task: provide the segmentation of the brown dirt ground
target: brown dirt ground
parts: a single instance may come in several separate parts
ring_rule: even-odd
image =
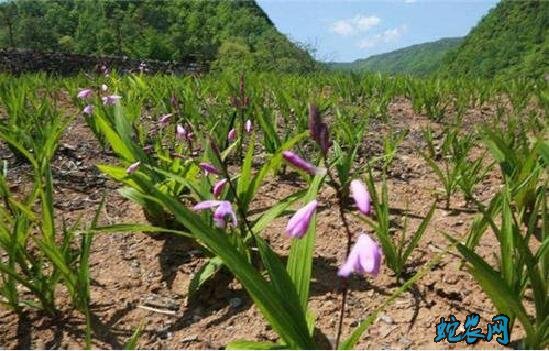
[[[235,339],[275,340],[276,336],[235,280],[227,286],[217,284],[203,292],[198,301],[187,303],[186,296],[190,279],[204,261],[200,253],[189,249],[177,238],[158,240],[141,233],[96,235],[91,254],[91,306],[94,324],[93,348],[121,348],[139,324],[145,327],[138,347],[146,349],[218,349]],[[460,263],[459,256],[449,254],[410,292],[402,294],[363,335],[357,348],[407,348],[422,349],[445,348],[499,348],[500,344],[481,342],[474,345],[434,343],[435,326],[439,319],[453,314],[462,322],[469,313],[479,313],[483,328],[496,313],[490,301]],[[91,219],[104,190],[107,194],[107,203],[101,215],[101,223],[146,222],[140,208],[116,193],[117,185],[104,177],[94,168],[95,164],[116,162],[113,157],[103,153],[80,116],[66,131],[55,159],[56,205],[59,217],[72,221],[81,216],[83,222]],[[410,128],[410,132],[401,148],[391,170],[392,176],[389,182],[391,212],[396,223],[402,223],[402,215],[408,213],[410,230],[414,230],[430,207],[440,186],[434,175],[416,151],[421,145],[420,129],[430,123],[435,130],[442,130],[440,125],[414,113],[409,102],[396,99],[389,108],[394,129]],[[319,195],[318,230],[310,303],[317,317],[317,326],[330,340],[335,337],[340,300],[336,271],[344,258],[345,235],[336,210],[337,202],[333,191],[325,190]],[[71,309],[65,292],[60,291],[58,304],[62,311],[61,316],[53,320],[32,309],[19,316],[0,306],[0,348],[84,348],[84,318]],[[432,221],[411,261],[410,271],[419,268],[447,245],[443,231],[458,237],[466,236],[475,214],[458,195],[453,198],[450,211],[445,211],[441,200]],[[344,337],[396,288],[395,278],[386,266],[377,278],[353,276],[343,330]],[[270,180],[263,188],[261,197],[254,205],[257,209],[269,206],[279,199],[304,186],[302,182],[285,179]],[[270,225],[265,234],[276,251],[285,255],[291,242],[283,233],[287,218],[279,218]],[[0,158],[9,160],[12,184],[24,186],[27,167],[16,164],[6,148],[0,145]],[[386,124],[374,123],[367,138],[364,157],[380,149],[379,134],[388,131]],[[492,172],[482,183],[476,194],[485,201],[499,188],[500,180],[496,172]],[[485,234],[478,250],[487,258],[498,251],[498,245],[491,232]],[[468,111],[466,125],[471,126],[493,115],[493,110]],[[367,229],[355,219],[349,217],[356,232]],[[523,335],[518,324],[512,334],[514,341]],[[170,313],[159,312],[142,308],[147,304]]]

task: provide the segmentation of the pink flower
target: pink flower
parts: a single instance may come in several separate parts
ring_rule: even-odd
[[[227,137],[229,141],[234,141],[236,138],[236,131],[234,128],[232,129],[228,132],[228,136]]]
[[[109,95],[111,96],[102,97],[102,101],[104,105],[115,105],[121,98],[120,96],[116,95]]]
[[[225,228],[227,223],[226,222],[228,217],[230,218],[233,226],[237,226],[237,218],[235,214],[229,201],[211,200],[206,200],[199,203],[192,208],[196,211],[207,209],[216,209],[213,216],[217,227],[221,228]]]
[[[316,167],[301,158],[296,154],[290,151],[283,151],[283,158],[288,162],[295,167],[304,171],[311,175],[318,175],[322,176],[326,174],[326,169],[322,167]]]
[[[225,185],[227,184],[227,180],[228,179],[224,178],[215,183],[214,187],[213,188],[213,194],[215,197],[219,197],[221,194]]]
[[[207,175],[210,173],[215,174],[219,174],[219,172],[217,168],[213,165],[208,163],[203,162],[199,164],[199,166],[206,174]]]
[[[318,203],[316,200],[312,200],[304,207],[296,211],[293,217],[289,220],[286,228],[286,232],[290,237],[299,239],[302,238],[307,231],[311,220],[316,210]]]
[[[245,130],[247,133],[251,133],[253,127],[252,124],[251,120],[248,119],[245,124]]]
[[[88,89],[84,89],[78,92],[77,97],[81,99],[86,99],[90,98],[93,93],[92,89],[86,88]]]
[[[379,273],[382,259],[382,252],[378,244],[366,234],[362,233],[357,241],[352,248],[347,261],[339,268],[338,275],[342,277],[347,277],[353,273],[362,274],[367,273],[375,277]]]
[[[127,173],[130,174],[134,173],[139,167],[141,162],[139,161],[130,165],[127,169]]]
[[[351,195],[355,201],[356,206],[358,207],[359,211],[365,215],[369,215],[371,212],[371,198],[369,193],[364,184],[358,179],[353,179],[355,180],[351,181],[350,188]]]
[[[166,126],[169,122],[169,121],[173,115],[172,113],[167,113],[169,114],[165,114],[162,116],[161,117],[158,122],[162,128],[163,127]]]
[[[179,140],[187,140],[187,136],[188,136],[186,129],[180,124],[177,124],[176,131],[176,138]]]
[[[83,109],[83,113],[89,115],[91,115],[93,111],[93,109],[94,109],[92,105],[88,105]]]

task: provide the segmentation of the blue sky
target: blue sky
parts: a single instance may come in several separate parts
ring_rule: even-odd
[[[257,2],[269,16],[279,30],[294,40],[312,45],[318,50],[317,57],[323,61],[347,62],[411,45],[436,40],[445,37],[464,36],[499,0],[389,0],[383,1],[357,0],[260,0]]]

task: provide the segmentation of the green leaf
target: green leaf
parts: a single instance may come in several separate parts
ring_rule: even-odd
[[[296,201],[303,197],[306,193],[306,190],[301,190],[279,201],[273,206],[262,214],[254,223],[252,229],[253,233],[260,233],[275,219],[279,216],[290,206]]]
[[[44,168],[41,173],[43,174],[44,180],[43,186],[40,190],[41,201],[42,217],[41,229],[45,240],[53,243],[55,240],[55,227],[54,218],[53,195],[53,189],[51,169],[48,161],[46,159],[45,163]],[[41,175],[37,173],[37,177],[41,177]],[[38,170],[35,171],[39,172]]]
[[[460,252],[470,265],[470,271],[482,288],[485,293],[489,296],[499,312],[512,316],[516,316],[521,322],[528,336],[534,335],[534,330],[519,297],[515,296],[505,282],[505,279],[478,255],[469,249],[464,245],[460,243],[457,247]]]
[[[418,244],[421,238],[426,230],[429,223],[433,215],[436,208],[436,201],[432,206],[428,213],[419,226],[414,235],[411,241],[408,245],[401,259],[401,262],[406,263],[407,259],[411,254]]]
[[[255,238],[263,263],[269,274],[271,283],[275,290],[278,294],[280,299],[284,299],[292,310],[305,316],[305,308],[300,305],[300,301],[296,289],[296,287],[281,261],[263,239],[257,236]]]
[[[244,213],[247,212],[250,199],[247,195],[252,195],[249,189],[253,187],[253,183],[251,182],[252,172],[252,165],[255,143],[255,133],[250,140],[248,145],[248,149],[242,164],[240,175],[237,186],[237,191],[238,197],[241,201],[244,208]]]
[[[507,286],[513,289],[516,280],[515,271],[515,256],[514,252],[515,250],[513,224],[511,211],[509,204],[508,192],[506,191],[503,196],[502,213],[502,226],[498,238],[500,242],[502,267],[502,272],[503,278]]]
[[[256,305],[274,329],[288,344],[292,348],[316,348],[313,340],[308,334],[307,324],[304,315],[292,309],[285,299],[281,299],[276,291],[248,261],[247,257],[242,254],[229,240],[225,232],[211,227],[196,214],[183,206],[177,199],[168,196],[160,191],[142,174],[138,172],[131,175],[133,180],[147,192],[151,194],[151,199],[154,199],[174,215],[175,219],[187,228],[194,238],[206,246],[210,251],[219,256],[247,290]]]
[[[227,343],[226,349],[231,350],[279,350],[288,349],[287,345],[278,344],[273,342],[267,341],[259,341],[239,340],[235,340]]]
[[[216,256],[217,257],[210,258],[194,275],[190,282],[188,289],[188,301],[192,301],[203,284],[204,284],[211,278],[220,270],[223,265],[223,263],[220,257]]]
[[[128,339],[124,345],[124,350],[134,350],[138,347],[138,343],[142,333],[143,327],[139,326],[133,333],[131,337]]]
[[[95,115],[97,125],[98,127],[104,135],[114,151],[127,162],[134,162],[137,160],[132,150],[129,146],[125,144],[123,140],[118,134],[110,125],[105,119],[104,117],[99,114]]]

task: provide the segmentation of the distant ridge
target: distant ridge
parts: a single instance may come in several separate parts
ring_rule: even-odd
[[[333,63],[329,66],[336,69],[359,71],[379,72],[389,74],[409,74],[423,76],[430,74],[436,71],[441,67],[444,57],[449,51],[458,47],[463,41],[463,37],[455,37],[451,38],[443,38],[437,41],[413,45],[406,47],[387,53],[376,55],[363,59],[358,59],[351,63]]]

